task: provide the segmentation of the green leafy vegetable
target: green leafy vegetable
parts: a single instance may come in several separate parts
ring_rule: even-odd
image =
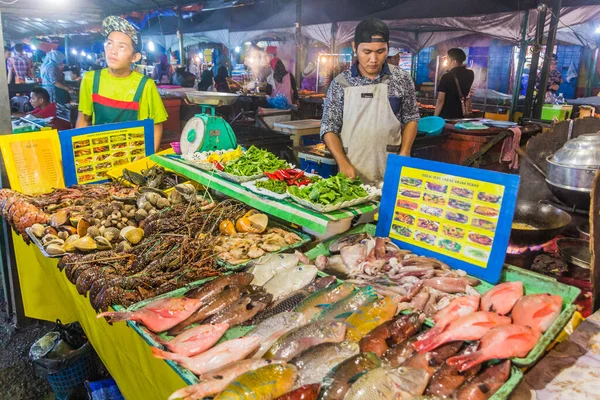
[[[251,146],[241,157],[225,164],[223,171],[230,174],[238,176],[250,176],[259,175],[265,172],[270,172],[289,168],[289,164],[285,161],[280,159],[272,153],[268,151],[256,148],[255,146]]]
[[[286,190],[288,186],[286,182],[285,181],[273,180],[269,179],[271,180],[259,181],[255,184],[257,188],[261,188],[278,194],[282,194],[286,193]]]
[[[307,187],[301,188],[294,186],[288,187],[288,192],[293,195],[301,199],[307,200],[313,203],[322,205],[337,204],[346,201],[367,197],[369,193],[362,187],[362,183],[359,179],[351,180],[346,178],[341,174],[326,179],[322,179]]]

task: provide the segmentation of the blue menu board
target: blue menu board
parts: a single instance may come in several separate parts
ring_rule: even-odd
[[[520,179],[519,175],[513,175],[402,156],[390,155],[387,164],[377,230],[377,236],[389,236],[396,244],[417,254],[436,258],[456,269],[461,269],[474,276],[495,284],[499,280],[507,249]]]

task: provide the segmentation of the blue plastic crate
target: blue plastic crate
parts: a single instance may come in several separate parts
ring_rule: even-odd
[[[301,137],[301,146],[310,146],[322,143],[321,139],[320,134],[316,134],[312,135],[306,135]]]
[[[301,169],[307,172],[317,174],[325,178],[336,175],[338,172],[338,167],[336,162],[333,158],[321,157],[316,155],[299,152],[298,157],[300,160],[300,165]]]

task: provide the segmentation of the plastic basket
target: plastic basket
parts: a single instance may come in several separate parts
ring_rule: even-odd
[[[65,369],[53,374],[49,374],[47,378],[58,400],[67,399],[74,389],[83,386],[84,382],[90,379],[94,372],[94,360],[92,356],[93,352],[89,351],[84,354],[79,358],[70,363]]]

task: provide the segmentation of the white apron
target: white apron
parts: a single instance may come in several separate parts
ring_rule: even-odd
[[[344,77],[340,74],[336,79],[344,89],[343,124],[341,134],[341,141],[348,158],[357,171],[358,176],[366,183],[375,183],[383,180],[388,155],[387,146],[395,146],[398,152],[402,137],[400,122],[394,113],[390,104],[388,90],[389,75],[385,75],[380,84],[361,86],[350,86]]]

